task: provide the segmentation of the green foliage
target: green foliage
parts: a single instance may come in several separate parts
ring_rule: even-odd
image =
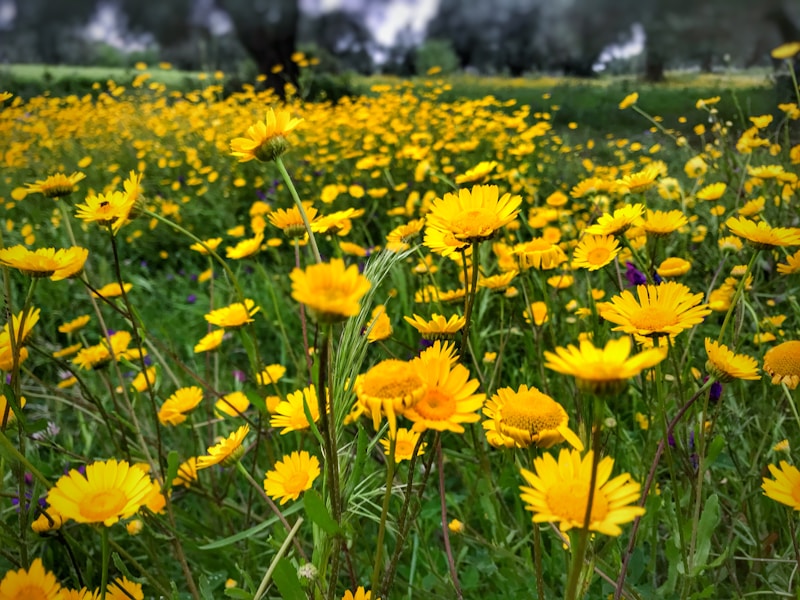
[[[414,57],[414,63],[416,74],[420,76],[425,76],[430,70],[438,68],[438,72],[444,75],[448,75],[453,73],[459,68],[458,58],[450,42],[446,40],[440,40],[432,39],[426,41],[415,50]]]

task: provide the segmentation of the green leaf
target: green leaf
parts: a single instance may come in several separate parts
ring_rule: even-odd
[[[708,447],[706,463],[706,466],[711,466],[716,460],[719,456],[725,445],[725,438],[721,435],[717,435],[711,442]]]
[[[288,558],[284,557],[279,560],[273,573],[273,579],[278,589],[283,600],[306,600],[307,598],[297,575],[296,570]]]
[[[229,588],[224,591],[225,596],[239,600],[252,600],[253,594],[244,590],[240,588]]]
[[[719,525],[721,518],[718,495],[713,494],[706,501],[698,523],[697,532],[697,540],[695,553],[692,559],[693,567],[691,571],[691,576],[696,576],[703,572],[707,567],[707,562],[711,546],[712,537],[715,530]]]
[[[303,500],[306,512],[310,520],[316,524],[329,535],[333,536],[343,533],[342,529],[330,515],[324,502],[319,493],[312,489],[305,492]]]
[[[200,595],[203,600],[214,600],[214,594],[209,584],[209,581],[206,575],[201,575],[199,579],[199,591]]]
[[[253,527],[228,537],[210,543],[199,547],[200,550],[214,550],[228,546],[249,538],[272,526],[279,521],[277,517],[273,517]],[[288,516],[299,511],[303,507],[298,503],[296,503],[282,514]]]
[[[172,487],[173,480],[177,477],[178,471],[180,465],[178,451],[173,450],[168,453],[167,460],[167,466],[166,481],[164,482],[165,488],[164,493],[168,492]]]

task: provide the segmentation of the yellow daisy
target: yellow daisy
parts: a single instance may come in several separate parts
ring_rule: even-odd
[[[14,339],[20,364],[28,357],[28,349],[22,346],[33,328],[39,320],[40,310],[31,308],[24,316],[22,312],[12,316]],[[11,342],[11,330],[7,322],[0,333],[0,370],[8,372],[12,370],[14,366],[14,354]]]
[[[515,269],[504,273],[503,273],[487,277],[479,276],[478,282],[478,286],[484,288],[491,290],[493,292],[502,292],[507,290],[511,283],[518,273]]]
[[[49,277],[53,282],[76,276],[80,274],[88,257],[88,250],[77,246],[66,249],[45,248],[33,250],[28,250],[25,246],[20,245],[0,250],[0,264],[17,269],[33,277]]]
[[[185,421],[188,413],[198,406],[203,398],[203,392],[198,386],[191,386],[178,389],[163,403],[158,412],[158,418],[162,425],[177,425]]]
[[[222,237],[220,237],[203,240],[203,244],[199,243],[193,243],[190,247],[190,249],[204,255],[209,255],[209,250],[214,251],[218,248],[222,241]]]
[[[72,519],[80,523],[102,523],[109,526],[136,513],[147,500],[152,488],[152,480],[143,470],[131,467],[127,462],[111,459],[106,461],[98,461],[87,466],[85,475],[74,469],[60,478],[48,493],[47,501],[52,508],[67,519]]]
[[[643,170],[624,176],[615,182],[618,190],[633,194],[634,193],[641,193],[654,186],[657,178],[660,174],[660,168],[656,165],[648,165]]]
[[[275,384],[286,374],[286,369],[283,365],[277,364],[273,364],[266,366],[262,372],[256,375],[256,379],[260,386],[261,385]]]
[[[619,109],[624,110],[635,104],[638,100],[639,95],[638,92],[632,92],[625,97],[619,104]]]
[[[721,382],[726,383],[735,379],[754,380],[760,379],[756,360],[749,356],[732,352],[728,347],[705,337],[705,347],[707,354],[706,370]]]
[[[232,417],[240,416],[250,407],[250,402],[247,396],[242,391],[235,391],[221,397],[215,404],[215,414],[218,416],[226,415]]]
[[[144,600],[144,595],[141,584],[128,580],[125,576],[118,578],[107,585],[106,592],[106,600]]]
[[[412,319],[404,315],[404,320],[414,327],[421,334],[423,338],[433,341],[440,339],[453,339],[460,330],[466,325],[466,318],[455,314],[447,318],[439,314],[432,314],[430,320],[426,320],[421,316],[414,314]]]
[[[414,450],[419,440],[421,433],[417,431],[409,430],[405,428],[401,428],[396,431],[396,436],[394,458],[395,462],[398,463],[404,460],[410,460],[414,454]],[[383,446],[385,455],[389,456],[391,448],[392,437],[390,433],[387,437],[380,440],[381,445]],[[422,442],[416,456],[424,455],[427,444]]]
[[[390,319],[386,313],[386,309],[384,305],[377,305],[372,312],[372,319],[366,324],[365,329],[369,343],[372,343],[384,340],[390,337],[393,331]]]
[[[207,352],[215,349],[220,346],[221,343],[226,332],[224,329],[218,329],[209,333],[199,340],[199,342],[194,346],[193,351],[197,353]]]
[[[402,251],[410,247],[410,243],[419,236],[424,226],[424,219],[416,219],[408,222],[395,228],[386,235],[387,244],[386,248],[393,251],[398,252]]]
[[[585,268],[591,271],[597,270],[611,263],[619,253],[620,249],[619,241],[613,236],[603,236],[585,235],[575,248],[573,253],[572,268]]]
[[[291,118],[288,111],[280,109],[274,111],[271,107],[266,110],[266,117],[263,122],[259,121],[248,128],[244,137],[238,137],[233,139],[230,144],[232,156],[238,157],[240,162],[246,162],[254,159],[265,162],[272,161],[288,150],[289,145],[285,136],[299,125],[304,120],[300,118]]]
[[[714,201],[719,200],[727,189],[727,185],[723,182],[717,182],[708,185],[699,190],[696,194],[696,197],[701,200],[710,201]]]
[[[268,219],[272,225],[282,230],[285,235],[290,238],[300,238],[306,235],[306,228],[299,210],[296,205],[288,209],[278,209],[268,214]],[[310,225],[313,226],[317,217],[317,210],[310,203],[304,202],[303,207]]]
[[[800,249],[792,255],[787,257],[786,263],[779,263],[777,266],[777,271],[781,274],[786,275],[794,273],[800,272]]]
[[[122,296],[123,291],[127,294],[134,286],[130,283],[124,282],[122,286],[117,282],[113,282],[105,285],[91,293],[94,298],[107,298],[105,299]]]
[[[794,510],[800,510],[800,470],[786,461],[780,461],[780,469],[774,465],[767,465],[774,479],[762,478],[762,487],[765,496],[790,507]]]
[[[270,420],[270,426],[277,428],[284,428],[279,432],[283,435],[293,431],[308,429],[310,424],[306,416],[306,409],[315,423],[320,418],[318,398],[314,384],[286,395],[286,400],[278,403]]]
[[[372,418],[374,429],[378,430],[382,414],[386,415],[392,434],[396,429],[396,414],[402,414],[422,397],[426,390],[424,382],[412,364],[398,359],[386,359],[372,367],[366,373],[357,375],[354,387],[357,397],[356,403],[351,413],[351,418],[356,418],[365,413]]]
[[[94,591],[84,587],[79,590],[69,589],[62,588],[58,596],[58,600],[100,600],[100,592],[96,590]]]
[[[465,183],[484,183],[489,177],[489,175],[498,165],[497,161],[483,161],[469,169],[463,174],[456,176],[455,183],[460,186]]]
[[[226,248],[226,257],[232,259],[242,259],[253,255],[260,251],[264,238],[263,233],[259,233],[252,238],[245,239],[238,242],[235,246]]]
[[[633,225],[641,222],[645,209],[644,205],[640,203],[630,205],[626,205],[622,208],[616,210],[612,213],[606,213],[600,216],[596,223],[586,228],[584,232],[593,235],[616,235],[623,232]]]
[[[320,463],[316,456],[311,456],[306,450],[285,455],[282,460],[275,463],[273,470],[267,472],[264,481],[264,488],[267,495],[274,500],[278,501],[282,505],[289,501],[298,499],[301,493],[311,488],[314,481],[320,474]]]
[[[654,211],[647,209],[645,218],[641,226],[648,234],[659,237],[665,237],[676,231],[688,223],[688,219],[680,210],[662,211]]]
[[[37,181],[32,184],[26,184],[26,193],[41,193],[48,198],[57,198],[71,194],[76,190],[76,184],[85,178],[85,174],[79,172],[75,172],[68,176],[62,173],[57,173],[48,177],[42,181]]]
[[[382,600],[379,598],[373,598],[371,591],[366,591],[363,586],[359,586],[354,593],[349,590],[348,589],[340,600]]]
[[[356,264],[346,268],[343,259],[333,259],[328,263],[310,265],[304,271],[296,267],[290,275],[292,283],[292,298],[306,306],[317,321],[321,323],[333,323],[345,320],[359,313],[361,299],[371,287],[369,280],[359,272]]]
[[[785,43],[773,49],[770,54],[771,54],[772,58],[779,59],[790,59],[800,53],[800,41],[791,42]]]
[[[527,323],[532,323],[538,327],[540,327],[549,320],[547,305],[545,302],[541,301],[532,302],[529,308],[523,311],[523,317]]]
[[[227,437],[207,449],[208,454],[196,458],[196,469],[203,469],[221,463],[224,467],[240,459],[244,451],[242,443],[249,431],[249,425],[246,424],[241,426]]]
[[[254,321],[253,316],[260,311],[260,307],[256,306],[252,299],[246,298],[243,303],[234,303],[228,306],[216,309],[204,315],[205,320],[211,324],[219,327],[228,328],[238,328]]]
[[[522,270],[526,270],[532,268],[539,270],[549,270],[554,269],[566,261],[567,257],[559,245],[553,243],[549,240],[544,238],[535,238],[527,242],[519,244],[514,247],[513,253],[517,258],[519,265]]]
[[[53,573],[46,571],[40,558],[35,558],[28,569],[20,569],[16,571],[8,571],[0,582],[0,597],[4,600],[58,600],[59,596],[60,585]]]
[[[744,239],[752,246],[759,249],[768,249],[780,246],[780,247],[800,245],[800,228],[771,227],[763,221],[756,222],[743,217],[730,217],[725,224],[732,233]]]
[[[772,383],[778,385],[784,382],[789,389],[795,389],[800,381],[800,341],[793,340],[781,343],[769,349],[765,354],[763,360],[763,370],[771,377]]]
[[[110,226],[113,233],[117,233],[121,227],[128,219],[136,199],[123,192],[113,191],[106,194],[90,195],[85,199],[85,203],[76,205],[76,217],[86,222],[96,222],[102,226]]]
[[[593,452],[589,450],[583,458],[578,450],[561,449],[557,462],[550,452],[534,459],[535,473],[521,468],[521,475],[530,486],[520,486],[522,500],[526,503],[526,510],[533,512],[533,521],[537,523],[547,522],[558,523],[561,531],[584,527],[590,491]],[[629,505],[640,497],[640,486],[626,473],[609,480],[615,460],[607,456],[598,462],[592,505],[587,529],[611,536],[619,536],[622,531],[619,525],[631,521],[645,513],[645,508]]]
[[[188,488],[194,482],[198,479],[197,470],[197,461],[196,457],[191,457],[179,465],[176,476],[172,482],[172,486],[183,486]]]
[[[686,274],[691,268],[691,262],[679,257],[670,257],[661,262],[656,271],[658,275],[665,278],[670,277],[677,277]]]
[[[64,323],[58,327],[58,331],[66,334],[73,333],[84,327],[91,319],[90,315],[86,314],[78,317],[68,322]]]

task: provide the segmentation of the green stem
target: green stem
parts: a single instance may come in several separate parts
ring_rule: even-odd
[[[760,251],[757,249],[753,254],[747,266],[746,272],[739,282],[730,306],[726,314],[717,339],[718,343],[722,343],[726,329],[734,312],[745,287],[749,276]]]
[[[20,463],[24,466],[25,470],[29,471],[37,479],[48,489],[50,488],[50,483],[44,475],[37,469],[32,464],[23,454],[21,454],[14,444],[9,440],[4,431],[0,431],[0,445]]]
[[[470,284],[466,294],[465,319],[464,329],[462,335],[462,353],[467,351],[467,345],[471,323],[472,314],[477,290],[477,285],[479,266],[478,252],[480,241],[474,241],[472,247],[472,271]],[[462,258],[464,265],[465,284],[468,273],[466,261],[466,253],[462,251]]]
[[[100,600],[105,600],[107,591],[108,581],[108,571],[110,555],[110,548],[108,534],[108,527],[102,525],[101,533],[102,561],[101,584],[100,590],[101,592],[101,596]]]
[[[371,590],[378,590],[380,570],[382,559],[384,540],[392,487],[395,469],[395,458],[396,436],[390,433],[389,438],[390,442],[389,455],[386,462],[387,467],[386,482],[386,487],[383,500],[377,540],[375,547],[375,559],[371,581]]]
[[[289,532],[286,538],[273,559],[258,588],[252,600],[260,600],[266,591],[273,573],[281,559],[285,554],[290,544],[294,540],[298,530],[303,522],[303,518],[299,517],[294,526]]]
[[[275,161],[282,176],[294,200],[309,237],[309,240],[315,260],[318,264],[322,262],[321,256],[306,212],[297,192],[292,180],[283,162],[281,157],[277,157]]]

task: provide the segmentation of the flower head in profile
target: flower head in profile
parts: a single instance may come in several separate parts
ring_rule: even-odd
[[[657,237],[664,237],[668,236],[688,223],[688,219],[680,210],[662,211],[654,211],[647,209],[645,218],[641,226],[647,234]]]
[[[60,598],[60,585],[53,573],[45,570],[41,558],[35,558],[28,569],[20,569],[16,571],[8,571],[0,582],[0,598],[11,600],[56,600]]]
[[[84,314],[60,325],[59,324],[58,330],[59,332],[67,334],[73,333],[79,330],[89,323],[91,316],[87,314]]]
[[[315,386],[312,384],[302,389],[288,394],[285,401],[280,401],[276,407],[270,420],[270,426],[277,428],[284,428],[279,432],[283,435],[293,431],[308,429],[310,424],[306,415],[307,410],[315,423],[319,418],[319,404]]]
[[[376,431],[379,427],[382,414],[386,415],[392,433],[396,432],[396,417],[418,401],[426,391],[424,382],[410,362],[396,359],[385,359],[369,369],[366,373],[357,376],[354,387],[357,397],[356,403],[351,413],[351,418],[357,418],[363,414],[371,416]]]
[[[342,597],[341,600],[382,600],[379,598],[373,598],[371,591],[366,591],[363,586],[359,586],[354,593],[349,590],[347,590]]]
[[[77,183],[85,178],[85,174],[79,172],[75,172],[70,175],[59,173],[49,176],[45,179],[31,184],[26,184],[26,193],[41,193],[48,198],[57,198],[69,195],[76,190]]]
[[[99,590],[89,590],[88,588],[84,587],[79,590],[62,588],[58,596],[58,600],[100,600],[100,594]]]
[[[260,251],[264,238],[263,233],[258,233],[252,238],[248,238],[240,241],[235,246],[226,248],[226,257],[232,259],[242,259],[252,256]]]
[[[438,314],[432,314],[430,320],[426,320],[420,316],[414,313],[413,318],[404,317],[404,320],[414,327],[425,339],[432,341],[443,339],[453,339],[466,323],[466,318],[456,314],[452,315],[448,318]]]
[[[24,273],[33,277],[49,277],[53,282],[76,276],[83,270],[84,263],[88,257],[88,249],[76,246],[66,249],[43,248],[29,251],[25,246],[19,245],[13,247],[0,250],[0,264],[18,269]]]
[[[800,51],[800,41],[791,42],[785,43],[773,49],[770,54],[772,58],[780,60],[782,59],[786,60],[794,58]]]
[[[800,382],[800,341],[790,340],[772,347],[765,353],[763,361],[763,369],[769,376],[773,384],[777,385],[784,384],[790,389],[795,389]]]
[[[616,210],[612,213],[606,213],[600,216],[596,223],[586,228],[585,233],[598,236],[609,235],[617,235],[622,233],[633,225],[641,222],[645,209],[644,204],[637,203],[632,205],[628,205]]]
[[[574,249],[572,264],[573,268],[585,268],[591,271],[597,270],[611,263],[619,253],[620,249],[619,241],[613,236],[603,236],[585,235]]]
[[[82,523],[102,523],[109,526],[136,513],[147,500],[152,488],[152,479],[141,469],[131,467],[127,462],[112,459],[105,461],[98,461],[87,466],[85,475],[74,469],[60,478],[48,493],[47,500],[51,507],[66,518]]]
[[[138,583],[129,580],[124,576],[121,578],[117,578],[108,584],[106,591],[106,600],[144,600],[144,595],[142,585]]]
[[[183,486],[188,488],[194,482],[198,479],[197,472],[197,461],[196,457],[191,457],[179,465],[176,476],[172,482],[172,486]]]
[[[666,348],[651,348],[631,357],[631,338],[626,336],[615,340],[609,340],[603,348],[597,348],[588,340],[581,340],[578,346],[557,347],[554,352],[544,351],[546,368],[575,377],[579,388],[594,393],[619,393],[627,384],[627,380],[637,375],[642,371],[660,363],[666,356]]]
[[[6,323],[0,333],[0,370],[8,372],[12,370],[15,362],[14,349],[17,349],[18,362],[21,364],[28,356],[28,350],[22,345],[29,335],[32,329],[38,322],[40,313],[40,309],[36,309],[30,308],[27,313],[20,312],[19,314],[12,316],[13,330],[9,327],[9,323]],[[12,331],[13,333],[14,343],[12,346],[11,339]]]
[[[624,110],[636,104],[639,96],[638,92],[632,92],[625,97],[619,104],[619,109]]]
[[[706,370],[723,384],[735,379],[752,380],[760,379],[757,362],[754,358],[741,354],[736,354],[727,347],[709,338],[705,338],[705,347],[707,354]]]
[[[514,247],[513,252],[517,259],[520,269],[527,270],[532,268],[538,270],[552,270],[567,261],[567,256],[558,244],[554,243],[550,240],[542,237],[538,237],[526,242],[518,244]]]
[[[393,330],[390,319],[386,312],[385,305],[377,305],[372,312],[372,319],[366,324],[366,329],[368,341],[372,343],[384,340],[388,338],[392,335]]]
[[[531,323],[537,327],[540,327],[549,320],[548,308],[546,303],[542,301],[536,301],[531,303],[530,307],[523,311],[523,317],[527,323]]]
[[[200,387],[192,386],[178,389],[163,403],[158,412],[158,418],[162,425],[177,425],[185,421],[188,413],[198,406],[203,398],[203,393]]]
[[[306,227],[298,207],[295,205],[288,209],[277,209],[269,213],[267,218],[272,225],[282,230],[287,237],[292,238],[300,238],[306,235]],[[303,207],[310,225],[313,226],[317,218],[318,211],[308,202],[304,202]]]
[[[744,217],[730,217],[725,224],[732,233],[744,239],[753,247],[759,249],[800,245],[800,228],[778,227],[772,227],[763,221],[756,222]]]
[[[260,121],[250,126],[243,137],[234,138],[231,142],[231,154],[239,159],[239,162],[247,162],[255,159],[264,162],[273,161],[288,150],[289,144],[285,136],[299,125],[304,120],[300,118],[291,118],[290,113],[282,109],[274,110],[270,107],[266,112],[265,121]]]
[[[469,169],[464,173],[456,176],[455,183],[459,186],[466,183],[483,183],[488,179],[490,174],[498,165],[498,161],[482,161],[470,169]]]
[[[686,274],[690,270],[692,265],[690,261],[679,257],[670,257],[662,261],[656,270],[657,274],[663,278],[676,277]]]
[[[306,306],[319,323],[333,323],[345,320],[359,313],[361,299],[371,287],[370,281],[360,273],[356,264],[346,268],[343,259],[333,259],[328,263],[311,264],[304,271],[296,267],[290,275],[292,283],[292,298]]]
[[[203,469],[220,463],[224,466],[231,464],[240,459],[244,451],[242,443],[249,431],[249,425],[246,424],[241,426],[227,437],[207,449],[208,454],[197,457],[196,464],[196,469]]]
[[[394,438],[395,445],[394,452],[394,462],[398,463],[405,460],[411,460],[420,437],[422,434],[416,431],[401,428],[396,431]],[[386,456],[390,456],[393,436],[390,433],[384,438],[379,441],[383,447]],[[424,454],[427,444],[422,442],[416,456],[420,456]]]
[[[133,284],[125,282],[121,285],[117,282],[113,282],[103,286],[95,291],[92,291],[92,297],[99,298],[107,298],[105,299],[122,296],[123,292],[127,294],[133,287]]]
[[[558,524],[562,532],[575,528],[583,529],[589,500],[593,455],[590,450],[583,458],[578,450],[561,449],[557,462],[550,452],[534,459],[534,472],[521,468],[521,474],[528,485],[520,487],[522,501],[526,504],[525,508],[533,513],[533,522],[538,523],[549,522]],[[622,531],[619,525],[627,523],[644,514],[646,509],[630,504],[639,499],[641,485],[631,480],[630,475],[626,473],[610,479],[614,461],[613,457],[605,456],[598,463],[593,497],[589,515],[588,530],[611,536],[619,536]]]
[[[224,329],[217,329],[207,334],[200,339],[193,349],[194,353],[201,353],[211,351],[219,347],[226,333]]]
[[[254,321],[253,317],[260,309],[252,299],[246,298],[243,303],[239,302],[212,311],[204,316],[205,320],[211,324],[224,328],[238,328]]]
[[[274,500],[278,500],[281,506],[289,501],[298,499],[304,491],[311,489],[313,483],[320,474],[320,463],[316,456],[312,456],[306,450],[285,455],[282,460],[275,463],[274,469],[267,472],[264,481],[264,488],[267,495]]]
[[[240,416],[250,407],[250,401],[246,394],[240,391],[236,391],[223,395],[214,405],[216,415],[221,417],[224,415],[232,417]]]
[[[762,478],[762,487],[765,496],[790,507],[794,510],[800,510],[800,470],[784,461],[780,461],[780,467],[773,465],[768,465],[769,470],[774,479]]]

